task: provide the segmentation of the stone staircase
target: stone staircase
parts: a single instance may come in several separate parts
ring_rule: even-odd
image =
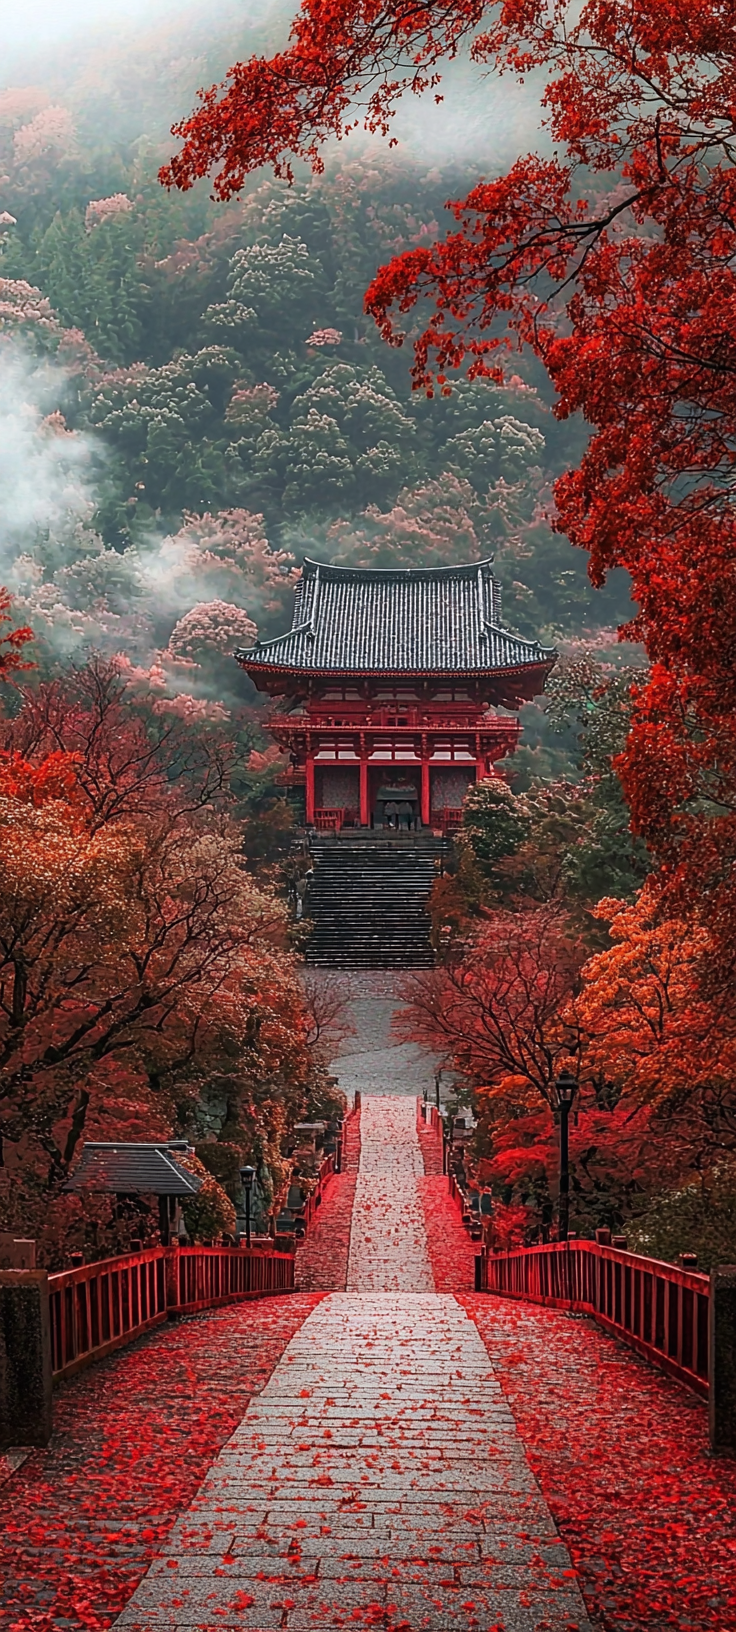
[[[307,908],[314,927],[306,951],[307,963],[332,967],[378,969],[431,967],[434,961],[426,903],[435,875],[435,858],[443,846],[429,835],[381,836],[367,833],[311,842],[315,871]]]

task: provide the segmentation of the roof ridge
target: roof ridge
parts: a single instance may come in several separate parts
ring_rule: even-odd
[[[314,633],[311,617],[297,625],[291,626],[288,630],[279,635],[270,637],[266,640],[258,640],[250,647],[240,647],[236,648],[233,655],[237,660],[242,656],[247,656],[255,651],[278,645],[287,639],[301,633]]]
[[[484,568],[491,569],[495,557],[491,555],[476,562],[471,562],[445,565],[410,567],[366,567],[334,564],[316,560],[305,556],[302,563],[303,569],[309,568],[340,577],[352,575],[358,577],[385,577],[399,579],[408,579],[412,577],[433,576],[460,574],[475,574]]]

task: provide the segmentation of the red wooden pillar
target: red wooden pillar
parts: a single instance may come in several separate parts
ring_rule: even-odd
[[[476,764],[476,781],[479,782],[487,777],[487,763],[484,755],[478,757]]]
[[[431,820],[430,765],[427,750],[423,746],[421,765],[421,820],[423,828],[429,828]]]
[[[370,823],[368,768],[367,757],[361,755],[360,764],[360,822],[362,827],[368,827]]]
[[[306,757],[306,822],[308,827],[314,826],[315,808],[315,777],[314,754],[310,750]]]

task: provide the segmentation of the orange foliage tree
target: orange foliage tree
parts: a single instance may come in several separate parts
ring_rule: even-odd
[[[244,866],[239,832],[215,792],[222,778],[222,754],[192,748],[176,723],[162,724],[158,740],[151,738],[113,667],[95,664],[80,674],[29,695],[18,717],[5,723],[0,775],[0,867],[4,881],[0,910],[0,1107],[6,1223],[39,1231],[51,1262],[60,1249],[59,1233],[78,1204],[58,1199],[83,1138],[162,1138],[174,1129],[189,1132],[206,1164],[215,1171],[247,1154],[256,1161],[265,1190],[283,1180],[282,1145],[290,1127],[303,1112],[314,1077],[306,1013],[285,938],[285,908],[256,885]]]
[[[736,1026],[731,1007],[719,985],[709,992],[708,977],[714,954],[713,937],[703,925],[663,916],[658,893],[648,884],[633,904],[602,900],[596,914],[608,923],[612,946],[589,960],[582,972],[581,990],[574,1004],[576,1020],[585,1038],[585,1071],[606,1080],[616,1100],[631,1118],[642,1112],[647,1116],[659,1182],[672,1185],[694,1174],[705,1175],[736,1152]]]
[[[477,1119],[471,1160],[476,1181],[491,1184],[507,1206],[521,1202],[529,1211],[512,1215],[515,1232],[551,1219],[558,1172],[558,1136],[554,1082],[561,1068],[571,1067],[579,1083],[570,1134],[572,1216],[577,1227],[589,1232],[598,1224],[621,1225],[657,1194],[722,1171],[736,1153],[736,1028],[721,986],[708,992],[707,977],[714,945],[706,928],[662,915],[660,893],[649,883],[632,903],[603,901],[595,916],[609,926],[610,946],[586,960],[584,943],[572,932],[562,904],[491,915],[460,952],[452,950],[445,966],[410,979],[403,1021],[404,1034],[431,1046],[467,1078]]]

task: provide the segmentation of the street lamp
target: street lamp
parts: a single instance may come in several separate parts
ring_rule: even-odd
[[[255,1175],[255,1170],[250,1164],[241,1168],[240,1173],[245,1199],[246,1231],[246,1245],[249,1249],[251,1245],[251,1197]]]
[[[560,1117],[559,1213],[558,1237],[560,1241],[567,1241],[569,1226],[569,1116],[578,1085],[576,1080],[569,1071],[563,1070],[557,1078],[555,1084]]]

